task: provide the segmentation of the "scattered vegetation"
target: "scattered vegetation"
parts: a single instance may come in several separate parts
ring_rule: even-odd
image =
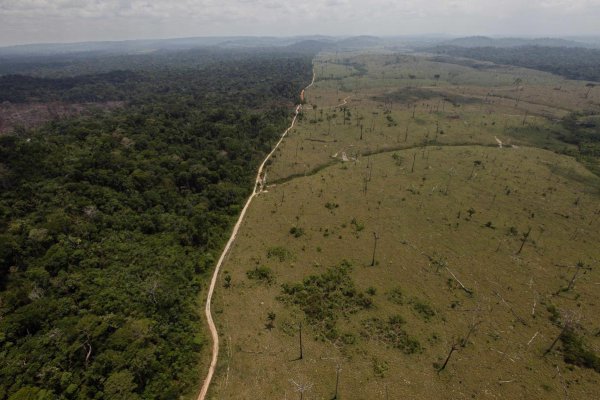
[[[397,287],[389,291],[386,295],[387,299],[391,302],[398,305],[403,305],[404,303],[404,296],[402,292],[401,288]]]
[[[264,266],[260,266],[250,270],[246,274],[249,280],[254,280],[268,284],[273,284],[275,280],[275,276],[272,270],[268,267]]]
[[[361,322],[362,328],[362,335],[371,340],[378,340],[400,350],[406,354],[412,354],[421,352],[422,348],[418,340],[410,337],[404,329],[405,320],[399,315],[394,315],[389,317],[387,321],[377,318],[366,319]]]
[[[562,349],[564,360],[567,363],[586,368],[592,369],[599,373],[600,373],[600,357],[587,346],[581,336],[577,334],[574,328],[568,328],[562,331],[560,338],[562,345]]]
[[[288,261],[293,259],[293,255],[289,250],[285,248],[280,246],[275,246],[277,247],[272,247],[268,249],[267,253],[267,257],[269,258],[273,258],[279,261],[280,262]]]
[[[305,233],[303,229],[304,228],[296,227],[297,226],[293,227],[289,231],[291,235],[292,235],[296,238],[298,238],[304,235]]]
[[[331,340],[338,338],[339,334],[336,328],[336,320],[345,315],[349,315],[372,307],[372,300],[362,292],[358,291],[350,275],[351,267],[350,263],[344,261],[339,266],[328,268],[326,272],[320,275],[311,275],[300,283],[292,284],[282,284],[282,294],[278,298],[285,303],[295,305],[301,309],[314,329],[321,335]]]
[[[410,302],[413,309],[423,320],[428,321],[436,315],[434,309],[429,305],[419,300],[420,299],[413,298]]]

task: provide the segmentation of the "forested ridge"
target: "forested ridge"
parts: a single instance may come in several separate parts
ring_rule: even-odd
[[[289,121],[292,104],[311,77],[311,56],[263,53],[192,68],[176,62],[165,68],[94,73],[70,77],[46,78],[12,75],[0,78],[0,101],[100,101],[115,99],[127,102],[120,110],[54,121],[34,130],[26,130],[0,137],[0,399],[177,399],[192,393],[200,380],[200,353],[207,339],[202,333],[199,292],[245,198],[251,192],[256,166]]]

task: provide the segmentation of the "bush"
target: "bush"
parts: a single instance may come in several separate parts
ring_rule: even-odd
[[[330,268],[324,273],[320,275],[312,275],[306,278],[300,283],[282,285],[282,294],[278,299],[288,304],[296,305],[303,311],[307,318],[319,333],[330,340],[336,339],[339,335],[336,329],[336,322],[339,317],[348,315],[372,307],[372,300],[362,292],[357,290],[353,281],[350,276],[351,266],[348,262],[343,262],[340,266]]]
[[[298,238],[304,235],[304,231],[302,228],[298,227],[292,227],[289,232],[291,234],[296,238]]]
[[[429,321],[432,317],[436,315],[436,314],[432,307],[428,304],[424,303],[417,299],[413,299],[412,301],[411,299],[411,304],[414,311],[422,318],[426,321]]]
[[[362,335],[368,338],[380,341],[400,350],[406,354],[412,354],[421,352],[422,348],[418,340],[411,338],[403,328],[405,321],[400,315],[393,315],[389,317],[387,322],[379,318],[372,318],[362,321]]]
[[[402,305],[404,303],[404,299],[403,294],[400,288],[398,287],[391,290],[387,293],[387,299],[391,302],[398,305]]]
[[[325,205],[326,208],[330,210],[335,210],[333,209],[339,208],[339,204],[330,202],[327,202]]]
[[[253,280],[259,281],[270,285],[274,283],[275,280],[273,271],[268,267],[264,266],[260,266],[246,272],[246,276],[247,274],[248,279]]]
[[[285,248],[280,246],[276,246],[278,247],[272,247],[267,250],[267,257],[270,258],[274,258],[281,262],[283,262],[287,260],[292,260],[293,256],[291,252]]]
[[[587,348],[582,337],[580,336],[572,329],[565,329],[560,338],[563,346],[563,358],[566,363],[572,364],[581,367],[593,369],[600,374],[600,358],[592,351]]]

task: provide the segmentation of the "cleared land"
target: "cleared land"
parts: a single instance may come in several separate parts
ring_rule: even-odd
[[[574,111],[599,112],[600,92],[586,93],[585,84],[532,70],[489,66],[486,70],[392,54],[323,54],[314,62],[318,80],[307,93],[303,116],[279,149],[267,173],[268,190],[255,199],[222,271],[213,306],[222,344],[216,381],[208,397],[217,399],[298,398],[304,389],[303,399],[332,399],[336,389],[336,370],[339,374],[338,398],[357,399],[418,398],[595,398],[600,390],[592,355],[600,353],[599,286],[600,232],[600,179],[574,158],[563,155],[576,149],[560,139],[559,120]],[[571,334],[551,346],[561,332]],[[299,338],[301,323],[303,339],[301,360]]]

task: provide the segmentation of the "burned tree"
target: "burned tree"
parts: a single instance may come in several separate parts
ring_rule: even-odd
[[[375,232],[373,232],[374,240],[374,245],[373,249],[371,266],[374,266],[376,261],[375,258],[376,254],[377,242],[379,238],[379,235]]]
[[[459,344],[456,342],[455,341],[452,345],[450,350],[442,366],[437,369],[438,374],[442,372],[446,367],[450,360],[454,352],[458,350],[459,348]]]
[[[524,233],[523,232],[523,236],[521,240],[522,242],[520,247],[516,254],[520,254],[524,246],[527,241],[532,229],[533,228],[529,227],[528,231]]]

